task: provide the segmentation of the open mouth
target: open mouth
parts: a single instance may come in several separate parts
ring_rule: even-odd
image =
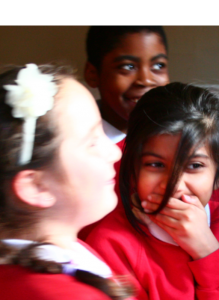
[[[137,104],[137,103],[141,97],[128,97],[124,96],[125,101],[127,101],[131,102],[135,104]]]

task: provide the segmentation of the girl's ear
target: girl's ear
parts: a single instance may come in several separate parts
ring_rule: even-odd
[[[84,76],[85,80],[89,86],[93,88],[97,88],[99,85],[99,77],[98,72],[95,66],[93,66],[90,62],[86,62],[85,68],[84,71]]]
[[[44,183],[42,176],[42,171],[30,170],[26,170],[19,172],[15,177],[13,183],[13,189],[17,197],[22,201],[29,205],[31,205],[40,208],[47,208],[52,206],[55,202],[55,198],[49,191]]]

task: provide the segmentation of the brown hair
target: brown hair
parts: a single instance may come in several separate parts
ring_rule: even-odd
[[[14,118],[12,115],[12,108],[5,103],[7,91],[4,89],[4,85],[10,84],[15,85],[18,73],[24,66],[20,67],[13,67],[6,71],[0,74],[0,178],[1,182],[0,193],[0,221],[1,231],[20,230],[25,227],[30,227],[33,223],[35,219],[34,212],[27,208],[24,204],[20,205],[15,201],[11,185],[14,177],[19,171],[27,169],[42,169],[49,168],[52,166],[57,153],[58,146],[60,143],[60,138],[57,126],[53,116],[53,110],[49,111],[43,116],[38,118],[37,121],[35,133],[35,139],[31,161],[24,165],[20,166],[18,162],[21,150],[22,140],[23,135],[22,131],[23,119],[19,118]],[[73,77],[73,70],[68,66],[54,65],[40,65],[39,70],[44,74],[50,74],[54,76],[54,81],[58,86],[61,80],[68,77]]]
[[[56,157],[58,148],[60,144],[60,137],[56,123],[53,117],[53,111],[49,111],[43,116],[38,118],[36,126],[34,146],[31,161],[24,165],[20,166],[18,162],[21,149],[23,120],[12,116],[12,108],[5,103],[6,91],[3,86],[9,84],[15,84],[18,73],[23,67],[13,67],[0,75],[0,178],[1,182],[0,191],[0,232],[5,232],[8,239],[11,230],[13,238],[15,231],[22,232],[33,227],[34,222],[37,222],[37,215],[35,210],[27,209],[26,204],[18,205],[14,196],[11,187],[13,179],[21,170],[30,169],[36,169],[40,170],[52,168],[54,169],[57,165]],[[62,265],[52,261],[47,261],[41,260],[34,256],[34,248],[40,245],[39,243],[34,243],[33,246],[27,247],[22,250],[17,250],[12,247],[6,245],[0,241],[0,264],[18,264],[24,267],[28,267],[37,272],[44,273],[62,273]],[[121,280],[114,281],[110,279],[106,279],[86,271],[77,270],[74,276],[79,281],[97,288],[107,295],[112,299],[122,300],[127,298],[132,295],[134,290],[124,277],[121,282]],[[57,86],[62,79],[69,77],[74,78],[72,68],[58,65],[40,65],[39,68],[42,73],[53,75]]]
[[[131,115],[129,120],[128,133],[126,138],[125,147],[122,159],[120,171],[120,190],[123,203],[127,217],[134,228],[140,232],[144,233],[141,229],[132,211],[132,202],[131,195],[133,192],[133,183],[137,184],[141,161],[141,157],[144,145],[151,137],[163,134],[175,135],[180,134],[180,139],[179,143],[172,166],[172,171],[169,177],[163,200],[158,208],[153,214],[158,213],[167,203],[173,193],[179,179],[185,169],[191,156],[197,149],[203,145],[208,146],[210,155],[216,166],[216,172],[214,182],[214,187],[217,187],[219,182],[219,95],[218,91],[212,91],[212,87],[206,88],[175,82],[164,86],[155,88],[144,94],[137,104]],[[136,198],[140,207],[140,201],[137,196]]]

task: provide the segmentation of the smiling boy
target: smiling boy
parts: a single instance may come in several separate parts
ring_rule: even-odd
[[[144,94],[154,87],[166,85],[169,81],[168,68],[167,45],[166,37],[164,32],[162,26],[94,26],[89,29],[87,40],[87,54],[88,58],[85,68],[85,79],[89,86],[93,88],[98,88],[102,99],[98,102],[102,117],[107,123],[108,127],[113,127],[118,130],[117,134],[122,133],[126,134],[129,115],[135,106],[137,102]]]

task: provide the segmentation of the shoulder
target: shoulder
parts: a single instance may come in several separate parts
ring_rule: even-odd
[[[91,232],[86,240],[86,242],[90,245],[106,260],[106,256],[109,257],[111,252],[111,255],[122,255],[122,253],[128,257],[133,257],[133,252],[137,253],[142,246],[142,235],[137,232],[131,225],[127,219],[124,210],[120,208],[116,208],[116,209],[99,222],[99,223]],[[107,262],[110,265],[109,259]]]
[[[219,239],[219,201],[210,200],[209,203],[210,210],[211,216],[211,225],[210,227],[213,233],[217,239],[218,241]]]
[[[210,200],[209,203],[210,210],[211,214],[211,223],[218,222],[219,222],[219,201]]]
[[[213,192],[210,200],[213,201],[219,202],[219,189],[215,190]]]
[[[4,265],[0,265],[0,299],[3,300],[9,299],[26,300],[32,299],[39,300],[61,300],[59,299],[71,300],[76,298],[79,300],[87,300],[91,299],[100,300],[110,300],[107,296],[98,290],[90,286],[83,283],[79,282],[73,277],[63,274],[46,274],[38,273],[34,272],[22,267],[18,266]]]
[[[95,236],[98,234],[105,235],[107,232],[107,235],[113,235],[114,237],[129,236],[133,234],[136,234],[136,232],[127,219],[124,211],[123,208],[117,208],[100,221],[98,225],[94,228],[89,236]]]

